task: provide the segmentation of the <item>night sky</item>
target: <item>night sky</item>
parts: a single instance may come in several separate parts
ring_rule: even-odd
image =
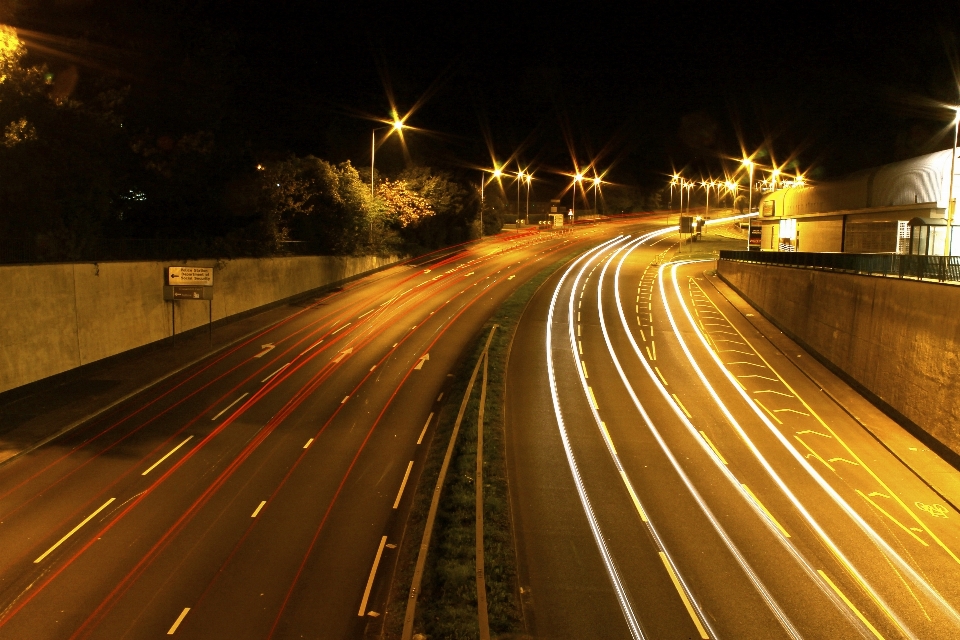
[[[543,176],[533,198],[546,200],[563,187],[551,174],[592,162],[613,182],[650,188],[662,185],[673,168],[687,167],[688,175],[722,175],[724,159],[766,144],[778,163],[795,157],[798,167],[816,180],[946,147],[953,139],[946,132],[951,115],[936,103],[959,101],[956,76],[960,2],[765,3],[578,3],[574,4],[293,2],[110,0],[21,0],[12,23],[23,29],[32,53],[60,71],[73,62],[79,70],[78,97],[107,81],[131,85],[130,105],[144,104],[144,126],[174,134],[218,120],[220,135],[241,138],[259,154],[310,153],[335,161],[350,159],[360,167],[369,162],[370,118],[389,118],[391,94],[401,116],[415,108],[407,122],[418,129],[405,135],[410,161],[448,168],[489,166],[488,143],[499,162],[513,157]],[[399,144],[391,140],[377,154],[378,169],[398,171],[406,160]]]

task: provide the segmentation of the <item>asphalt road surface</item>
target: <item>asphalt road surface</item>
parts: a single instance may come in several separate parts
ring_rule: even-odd
[[[794,359],[809,357],[799,348],[781,348],[786,341],[713,275],[714,262],[663,262],[677,235],[650,224],[646,234],[603,242],[548,280],[531,302],[518,328],[508,368],[506,410],[513,510],[518,539],[524,609],[537,638],[959,638],[960,629],[960,516],[805,375]]]
[[[622,233],[630,224],[611,223],[566,233],[505,234],[431,259],[387,269],[307,304],[284,320],[186,370],[73,431],[0,467],[0,638],[241,638],[360,637],[379,624],[404,519],[448,375],[485,320],[512,291],[542,268]]]

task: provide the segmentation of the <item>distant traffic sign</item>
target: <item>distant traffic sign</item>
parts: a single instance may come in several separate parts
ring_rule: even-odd
[[[182,266],[171,266],[167,268],[167,285],[213,286],[213,268]]]
[[[213,300],[213,287],[190,285],[186,286],[178,285],[167,285],[163,287],[163,299],[167,301],[178,300]]]

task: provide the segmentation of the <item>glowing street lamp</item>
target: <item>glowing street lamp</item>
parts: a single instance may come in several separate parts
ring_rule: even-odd
[[[529,224],[529,213],[530,195],[530,191],[532,180],[532,174],[528,172],[525,175],[525,180],[527,185],[526,198],[526,224]]]
[[[598,209],[598,190],[602,182],[601,177],[594,176],[592,179],[592,183],[594,191],[594,215],[596,216],[599,214]]]
[[[483,215],[482,217],[484,206],[484,189],[486,181],[486,174],[488,170],[484,169],[482,174],[481,185],[481,195],[480,218],[480,227],[479,231],[481,240],[483,236]],[[502,169],[495,167],[491,172],[493,177],[499,181],[503,175]]]
[[[393,117],[393,121],[390,125],[376,128],[372,130],[371,159],[371,200],[375,197],[374,169],[375,165],[376,137],[376,132],[389,129],[390,131],[387,135],[387,137],[394,132],[400,133],[405,126],[402,121],[394,111]]]
[[[517,218],[519,221],[520,215],[520,188],[525,176],[524,170],[520,169],[517,175]]]
[[[752,198],[753,186],[754,164],[751,159],[744,158],[741,162],[742,165],[748,169],[749,175],[749,186],[748,209],[748,213],[752,213]]]
[[[948,191],[947,216],[945,247],[944,255],[949,257],[952,252],[952,228],[955,211],[956,203],[954,196],[954,180],[955,162],[957,154],[958,138],[958,133],[960,133],[960,106],[954,106],[955,115],[954,122],[954,142],[951,157],[951,163],[949,184]]]
[[[575,222],[575,207],[576,193],[577,187],[582,181],[584,177],[581,173],[577,172],[574,176],[573,192],[571,212],[571,217],[573,222]]]

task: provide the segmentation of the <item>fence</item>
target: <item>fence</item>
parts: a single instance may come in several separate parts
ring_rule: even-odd
[[[817,269],[849,273],[933,280],[940,282],[960,282],[960,256],[901,255],[897,254],[857,254],[833,253],[733,251],[725,250],[720,252],[720,259],[788,267]]]

